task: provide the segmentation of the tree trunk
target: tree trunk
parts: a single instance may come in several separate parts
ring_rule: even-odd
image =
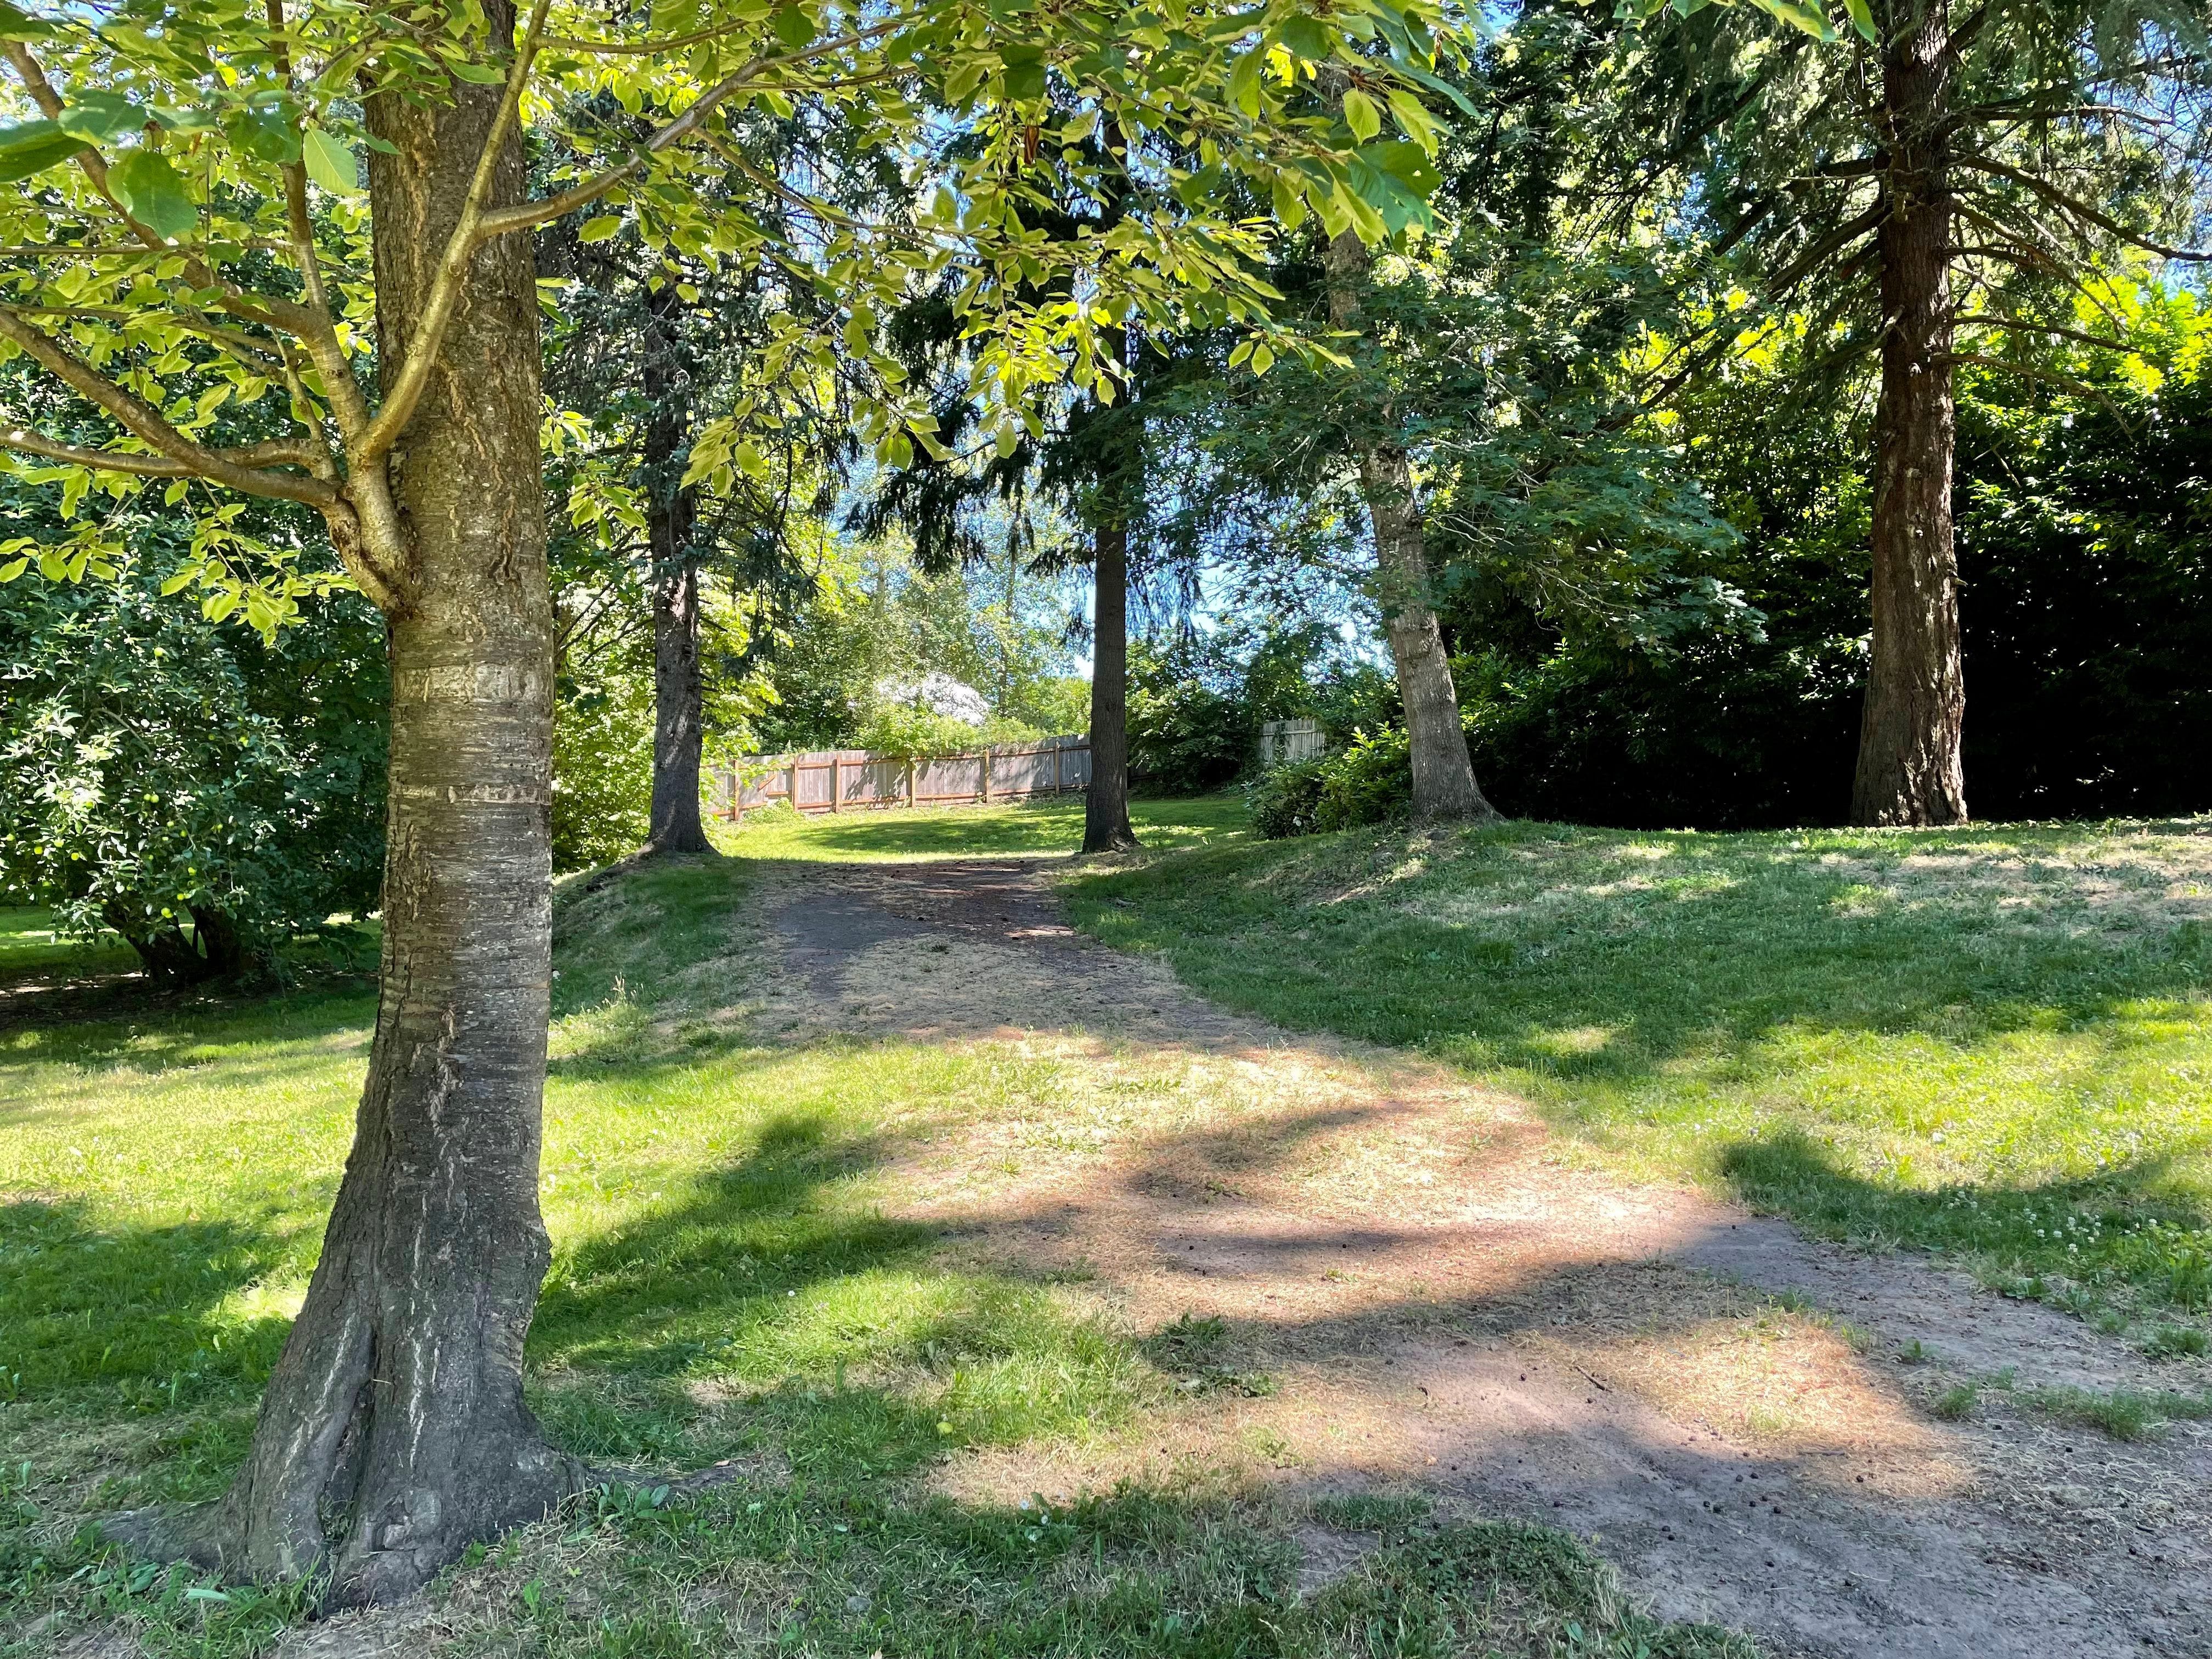
[[[689,459],[685,417],[690,392],[679,334],[681,298],[672,283],[648,298],[650,314],[642,385],[651,410],[645,432],[644,465],[654,611],[655,733],[648,850],[658,853],[708,853],[713,850],[701,820],[700,789],[703,737],[699,560],[693,542],[696,517],[696,495],[681,483]]]
[[[1957,572],[1951,501],[1955,436],[1951,363],[1954,309],[1948,280],[1952,208],[1942,131],[1949,64],[1945,0],[1922,0],[1923,9],[1883,58],[1885,144],[1890,159],[1883,185],[1889,211],[1878,233],[1883,320],[1872,536],[1872,652],[1853,793],[1852,821],[1862,825],[1963,823],[1966,817],[1960,750],[1964,700]]]
[[[1130,849],[1139,845],[1129,821],[1127,659],[1127,532],[1125,525],[1098,529],[1095,538],[1094,655],[1090,731],[1091,767],[1082,851],[1086,854]]]
[[[548,1443],[522,1400],[523,1347],[550,1251],[537,1200],[550,983],[550,798],[553,637],[539,479],[538,311],[529,240],[512,235],[478,250],[443,356],[393,462],[411,538],[416,601],[391,623],[392,709],[380,1007],[355,1140],[307,1295],[267,1388],[247,1459],[226,1498],[196,1522],[197,1553],[232,1575],[289,1580],[325,1568],[336,1605],[386,1600],[417,1589],[471,1542],[544,1515],[580,1483],[579,1465]],[[501,93],[456,82],[450,105],[372,99],[370,128],[397,151],[370,161],[382,373],[397,374]],[[492,204],[520,200],[526,182],[520,144],[508,140]],[[492,28],[511,27],[511,12],[494,4]]]
[[[1396,444],[1370,436],[1360,439],[1359,467],[1362,491],[1370,513],[1376,556],[1376,590],[1407,717],[1413,775],[1413,814],[1417,821],[1483,821],[1498,817],[1477,785],[1460,719],[1455,688],[1430,593],[1431,580],[1422,520],[1407,456]],[[1328,254],[1328,285],[1331,321],[1340,329],[1358,331],[1363,323],[1358,289],[1368,270],[1368,252],[1355,233],[1346,230],[1332,240]]]

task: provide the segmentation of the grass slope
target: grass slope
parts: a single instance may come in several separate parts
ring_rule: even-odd
[[[1215,1491],[1123,1491],[1056,1510],[927,1498],[918,1480],[956,1448],[1089,1435],[1136,1423],[1173,1395],[1137,1334],[1079,1317],[1048,1284],[955,1266],[934,1231],[885,1215],[876,1199],[882,1165],[909,1141],[991,1114],[1042,1119],[1054,1109],[1055,1072],[1012,1048],[840,1041],[768,1047],[746,1029],[748,863],[694,860],[567,883],[556,908],[556,1002],[542,1189],[556,1255],[528,1350],[532,1399],[554,1435],[586,1459],[629,1470],[553,1522],[477,1552],[437,1589],[441,1633],[405,1650],[540,1656],[1103,1656],[1729,1655],[1749,1650],[1717,1632],[1656,1625],[1629,1608],[1594,1555],[1557,1533],[1434,1519],[1415,1504],[1340,1504],[1321,1518],[1371,1535],[1376,1550],[1324,1593],[1297,1595],[1296,1510],[1280,1500]],[[304,1288],[349,1136],[374,1005],[360,986],[259,1000],[161,1004],[69,1024],[15,1017],[0,1033],[0,1655],[52,1655],[105,1622],[156,1655],[240,1656],[263,1651],[303,1613],[299,1593],[246,1589],[120,1557],[85,1523],[99,1510],[218,1494],[244,1450],[256,1399]],[[914,853],[942,829],[927,813],[825,826],[834,857]],[[1066,805],[981,814],[992,852],[1030,850],[1070,829]],[[696,1498],[671,1497],[667,1476],[728,1458],[740,1478]],[[1212,835],[1223,811],[1173,807],[1151,819],[1157,834]]]
[[[1559,1127],[1645,1168],[1717,1181],[1832,1237],[1955,1250],[2002,1285],[2134,1326],[2150,1346],[2202,1352],[2200,1316],[2212,1302],[2212,820],[2146,825],[1977,828],[1950,832],[1629,833],[1523,823],[1455,834],[1382,831],[1207,847],[1073,881],[1076,919],[1111,945],[1162,952],[1195,988],[1278,1022],[1424,1049],[1536,1102]]]

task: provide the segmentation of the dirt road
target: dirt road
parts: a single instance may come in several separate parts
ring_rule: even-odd
[[[1098,948],[1062,923],[1044,866],[1017,860],[783,867],[769,884],[768,921],[781,958],[767,1018],[775,1028],[1008,1044],[1060,1066],[1066,1109],[1036,1122],[982,1124],[899,1171],[899,1208],[935,1220],[975,1257],[1064,1283],[1188,1369],[1188,1403],[1142,1436],[1074,1451],[978,1455],[946,1473],[954,1490],[1055,1493],[1127,1474],[1274,1480],[1293,1488],[1419,1490],[1466,1512],[1534,1518],[1591,1537],[1655,1611],[1747,1629],[1776,1652],[1891,1657],[2212,1656],[2212,1430],[2179,1423],[2157,1440],[2126,1446],[2023,1405],[2026,1389],[2203,1387],[2203,1368],[2157,1365],[2061,1313],[1998,1297],[1918,1257],[1852,1257],[1686,1188],[1628,1184],[1550,1133],[1522,1105],[1407,1057],[1285,1032],[1212,1006],[1151,963]],[[2009,1373],[1960,1422],[1929,1409],[1954,1384]],[[1310,1529],[1312,1574],[1341,1570],[1358,1540]]]

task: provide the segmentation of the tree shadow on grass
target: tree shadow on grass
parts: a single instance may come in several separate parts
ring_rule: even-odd
[[[0,1370],[10,1379],[5,1397],[33,1403],[95,1391],[109,1394],[125,1412],[169,1409],[258,1386],[273,1364],[291,1321],[280,1314],[223,1314],[223,1304],[235,1293],[295,1264],[299,1242],[276,1229],[236,1218],[150,1226],[94,1223],[80,1203],[22,1200],[0,1206]]]
[[[2112,1167],[2092,1178],[2056,1179],[2021,1186],[1976,1183],[1932,1188],[1873,1180],[1843,1167],[1834,1150],[1800,1129],[1790,1127],[1725,1146],[1717,1160],[1719,1170],[1746,1200],[1760,1211],[1784,1213],[1814,1237],[1880,1246],[1903,1242],[1979,1261],[2021,1294],[2050,1297],[2064,1284],[2118,1279],[2148,1303],[2195,1314],[2212,1306],[2212,1212],[2175,1192],[2172,1157],[2148,1157]]]

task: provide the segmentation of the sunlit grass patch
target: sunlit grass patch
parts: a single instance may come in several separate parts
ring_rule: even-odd
[[[804,816],[783,808],[751,815],[740,826],[718,822],[712,829],[719,845],[743,858],[841,861],[1073,854],[1082,842],[1085,805],[1079,793],[988,806],[882,810]],[[1226,793],[1193,799],[1136,799],[1130,803],[1131,821],[1141,842],[1155,850],[1247,840],[1251,834],[1241,797]]]

